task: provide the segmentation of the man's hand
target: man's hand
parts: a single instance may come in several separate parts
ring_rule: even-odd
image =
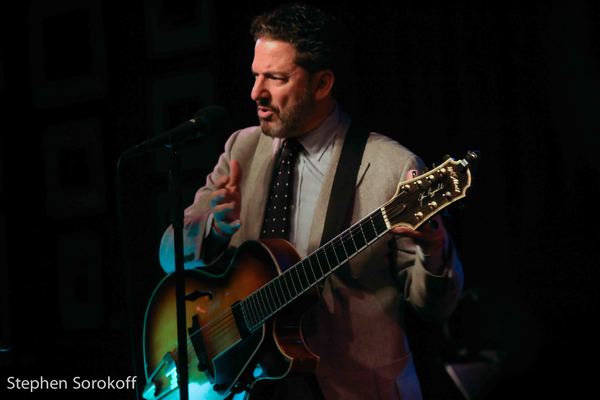
[[[425,266],[431,273],[438,274],[443,273],[444,264],[448,243],[448,235],[443,223],[442,219],[438,214],[422,225],[417,231],[403,226],[392,228],[393,233],[412,238],[421,248],[425,256]],[[406,179],[413,179],[415,170],[409,170]]]
[[[218,234],[227,238],[231,237],[239,228],[241,224],[240,219],[241,195],[239,185],[241,177],[241,171],[239,163],[235,160],[230,160],[230,175],[221,177],[215,182],[216,188],[212,193],[210,197],[210,205],[213,216],[213,226]]]

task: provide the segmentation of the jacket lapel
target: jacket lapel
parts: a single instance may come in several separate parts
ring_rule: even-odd
[[[274,163],[273,139],[261,133],[261,136],[257,145],[251,165],[248,170],[249,174],[246,180],[246,189],[242,196],[241,220],[242,224],[240,228],[240,241],[259,238],[265,211],[266,204]]]

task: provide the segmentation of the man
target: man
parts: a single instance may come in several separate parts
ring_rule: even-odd
[[[252,71],[255,79],[250,98],[256,103],[260,126],[239,130],[230,137],[216,166],[185,212],[184,250],[187,268],[201,267],[220,257],[227,246],[237,246],[245,240],[258,239],[266,232],[262,231],[274,166],[284,144],[297,140],[301,145],[294,170],[292,196],[289,213],[289,238],[302,258],[319,247],[333,180],[344,141],[351,121],[335,100],[334,89],[344,54],[338,48],[337,22],[312,6],[295,4],[283,6],[254,20],[252,26],[255,43]],[[407,306],[428,318],[444,319],[454,308],[462,287],[461,265],[441,219],[418,231],[402,228],[395,228],[352,260],[341,273],[330,276],[322,288],[320,302],[311,315],[317,329],[304,333],[308,346],[321,357],[316,375],[321,392],[326,399],[413,399],[422,397],[403,323]],[[394,194],[397,184],[421,169],[422,164],[416,156],[396,142],[382,135],[371,133],[368,138],[357,177],[351,222],[356,222],[384,203]],[[173,271],[173,233],[170,227],[165,233],[161,245],[161,264],[167,272]],[[292,379],[281,383],[277,390],[279,398],[286,391],[295,398],[310,398],[310,390]]]

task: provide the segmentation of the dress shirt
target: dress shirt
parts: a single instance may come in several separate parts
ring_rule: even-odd
[[[290,235],[289,239],[301,257],[306,257],[315,207],[327,207],[317,203],[325,176],[331,163],[333,152],[333,144],[336,136],[343,133],[344,128],[348,126],[350,118],[337,106],[332,113],[315,129],[298,138],[299,143],[304,147],[299,153],[294,172],[294,187],[291,207],[290,224]],[[280,150],[284,139],[274,139],[273,148],[273,153],[277,154]]]

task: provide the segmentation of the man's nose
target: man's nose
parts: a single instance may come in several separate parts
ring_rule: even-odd
[[[256,77],[251,93],[251,97],[255,102],[260,103],[264,103],[269,97],[269,93],[264,84],[264,80],[260,77]]]

